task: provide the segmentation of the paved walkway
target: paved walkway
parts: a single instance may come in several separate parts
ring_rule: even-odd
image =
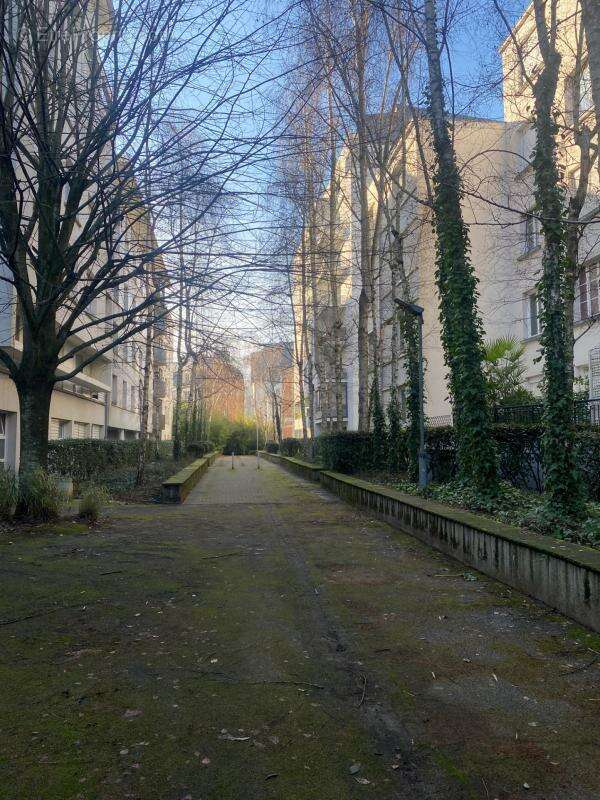
[[[598,661],[599,639],[501,585],[474,573],[275,466],[249,458],[219,459],[181,507],[130,506],[113,508],[110,520],[89,534],[64,526],[27,539],[1,540],[0,673],[6,690],[0,704],[0,799],[5,800],[327,800],[445,800],[472,799],[598,800],[600,781]]]

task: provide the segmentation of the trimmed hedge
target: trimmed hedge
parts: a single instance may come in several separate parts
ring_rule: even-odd
[[[208,440],[206,441],[201,441],[191,442],[188,444],[186,449],[188,453],[197,457],[198,458],[212,452],[216,449],[214,442]]]
[[[68,476],[77,482],[87,482],[113,469],[137,464],[139,449],[142,444],[139,440],[125,441],[121,440],[68,439],[50,441],[48,447],[48,472],[62,476]],[[171,443],[165,442],[158,443],[148,440],[146,444],[149,459],[156,454],[161,458],[169,455]]]
[[[267,441],[265,444],[265,448],[266,452],[273,454],[277,454],[279,451],[279,445],[277,442],[273,441]]]
[[[282,455],[290,457],[296,457],[304,454],[303,443],[301,439],[290,437],[282,439],[279,450]]]
[[[349,474],[373,469],[373,434],[369,432],[345,431],[341,432],[320,435],[316,442],[315,460],[319,461],[328,470]]]
[[[496,446],[501,477],[517,487],[541,492],[544,485],[541,452],[541,427],[536,424],[514,425],[498,424],[493,426],[492,433]],[[374,463],[373,433],[342,432],[322,435],[316,440],[316,459],[324,465],[325,469],[351,475],[372,470],[383,471],[387,470],[387,463]],[[451,425],[427,430],[427,450],[429,458],[430,479],[435,483],[445,483],[452,480],[457,473],[455,432]],[[576,461],[591,500],[600,501],[600,431],[579,428],[575,433],[576,449]],[[401,463],[401,470],[406,470],[406,463]],[[405,451],[401,462],[406,462]],[[408,436],[405,429],[403,435]]]

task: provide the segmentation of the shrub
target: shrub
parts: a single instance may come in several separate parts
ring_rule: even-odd
[[[281,454],[290,457],[295,457],[303,454],[303,444],[302,440],[291,437],[282,439],[280,450]]]
[[[387,410],[388,422],[388,444],[387,465],[388,469],[392,474],[396,474],[407,469],[408,452],[407,451],[407,437],[402,425],[400,412],[400,408],[397,395],[397,390],[393,388]]]
[[[600,501],[600,430],[578,430],[575,435],[575,456],[577,465],[582,479],[588,491],[589,498],[594,501]]]
[[[19,501],[24,515],[31,518],[46,521],[57,519],[59,516],[61,504],[65,499],[57,484],[55,477],[40,468],[20,477],[19,484]]]
[[[208,440],[206,441],[192,442],[187,445],[187,452],[191,455],[197,457],[201,457],[205,455],[210,452],[213,452],[216,448],[214,443]]]
[[[107,505],[110,501],[110,495],[105,487],[101,486],[89,486],[83,491],[79,506],[79,516],[90,522],[96,522],[99,518],[103,506]]]
[[[16,476],[12,470],[0,468],[0,519],[10,519],[14,513],[18,498],[18,492]]]
[[[326,469],[343,473],[350,474],[371,469],[373,465],[373,434],[369,432],[347,431],[320,435],[317,440],[317,451],[320,461]]]
[[[456,445],[455,432],[452,426],[441,427],[428,429],[426,433],[426,449],[429,461],[430,480],[436,483],[444,483],[452,480],[457,475]]]
[[[388,434],[385,416],[383,410],[380,397],[377,372],[375,372],[372,381],[370,399],[370,418],[372,426],[372,466],[376,469],[385,469],[388,456]]]
[[[271,453],[276,454],[279,452],[279,446],[277,442],[273,441],[267,441],[265,444],[265,449],[267,453]]]
[[[49,442],[48,457],[49,472],[63,476],[70,476],[78,483],[86,483],[104,473],[123,466],[136,466],[138,459],[139,450],[142,445],[140,440],[123,441],[119,440],[70,439]],[[152,456],[157,443],[147,439],[145,444],[148,449],[148,457]]]

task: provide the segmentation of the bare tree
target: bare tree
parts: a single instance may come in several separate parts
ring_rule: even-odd
[[[191,4],[185,0],[120,0],[107,4],[93,0],[12,0],[0,3],[0,250],[2,291],[22,327],[21,356],[0,348],[0,361],[15,382],[21,409],[21,470],[26,472],[46,463],[50,397],[57,382],[70,379],[112,348],[151,325],[158,291],[148,280],[162,257],[165,270],[160,293],[170,284],[169,259],[189,246],[192,222],[171,234],[160,218],[171,213],[182,195],[195,192],[199,218],[222,196],[231,171],[247,161],[252,147],[242,140],[225,137],[238,90],[233,88],[232,65],[254,51],[249,35],[235,36],[235,12],[229,2]],[[151,205],[158,234],[153,248],[138,247],[136,228],[150,224],[147,207]],[[127,309],[112,301],[117,290],[132,283],[138,287],[134,301]],[[153,177],[151,188],[139,186],[150,173]],[[207,284],[189,289],[192,294],[207,291]],[[212,86],[210,91],[194,92],[199,84]]]

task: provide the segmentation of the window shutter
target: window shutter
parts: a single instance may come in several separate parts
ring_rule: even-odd
[[[589,387],[590,399],[600,399],[600,348],[595,348],[589,351]]]

